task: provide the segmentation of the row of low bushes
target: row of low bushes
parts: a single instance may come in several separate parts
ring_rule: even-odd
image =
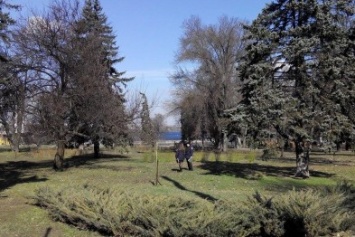
[[[291,191],[274,198],[267,198],[257,193],[246,202],[242,203],[231,200],[222,200],[211,202],[201,199],[188,199],[180,197],[168,196],[137,195],[133,193],[120,190],[102,189],[86,185],[80,188],[72,186],[62,190],[56,190],[47,187],[38,189],[35,196],[36,204],[47,209],[53,218],[76,226],[80,228],[91,229],[99,232],[103,235],[126,236],[326,236],[353,228],[355,192],[354,188],[345,182],[335,188],[321,191],[312,189],[300,191]]]

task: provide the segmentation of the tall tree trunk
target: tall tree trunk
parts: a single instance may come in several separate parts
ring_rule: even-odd
[[[280,149],[281,155],[280,153],[280,158],[284,158],[284,154],[285,142],[283,138],[282,137],[279,139],[280,143]]]
[[[58,140],[57,143],[57,151],[55,155],[54,160],[53,168],[56,170],[58,170],[62,171],[64,167],[64,162],[65,144],[65,140]]]
[[[24,99],[23,97],[20,101],[19,99],[19,103],[17,106],[17,110],[15,115],[13,116],[16,118],[14,124],[14,133],[12,139],[13,142],[12,147],[13,151],[18,152],[19,152],[19,148],[21,140],[22,134],[22,129],[25,106],[24,103]]]
[[[19,89],[18,104],[17,104],[14,117],[15,117],[14,127],[14,131],[13,142],[14,148],[13,146],[14,151],[18,152],[22,135],[22,129],[25,111],[25,86],[23,85],[19,87]]]
[[[297,168],[295,176],[297,177],[308,178],[309,178],[310,174],[309,173],[309,161],[310,159],[309,154],[310,148],[310,144],[309,142],[297,141],[295,145],[296,145],[296,164]]]
[[[60,157],[64,158],[65,148],[65,140],[58,140],[57,143],[57,153]]]
[[[226,152],[227,150],[227,134],[226,130],[222,130],[221,137],[221,147],[223,152]]]
[[[21,134],[17,132],[18,133],[12,134],[12,136],[11,143],[10,143],[12,151],[17,152],[19,152],[19,148],[20,144]]]
[[[94,146],[94,158],[99,158],[100,148],[100,143],[98,138],[95,138],[93,142]]]
[[[206,136],[206,132],[202,131],[202,150],[205,150],[205,144]]]

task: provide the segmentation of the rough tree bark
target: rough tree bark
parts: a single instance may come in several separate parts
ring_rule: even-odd
[[[95,139],[93,140],[94,150],[94,156],[95,158],[99,158],[100,146],[100,144],[99,139]]]
[[[297,168],[296,172],[295,177],[309,178],[310,174],[309,173],[309,164],[310,156],[309,158],[310,146],[310,142],[306,141],[307,142],[301,141],[297,141],[296,144],[296,164]]]
[[[53,168],[56,170],[62,171],[64,168],[64,162],[65,144],[65,140],[58,140],[57,143],[57,151],[54,158],[54,163]]]

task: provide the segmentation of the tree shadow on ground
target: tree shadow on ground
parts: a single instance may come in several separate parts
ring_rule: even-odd
[[[7,147],[0,146],[0,153],[3,152],[11,152],[11,148],[10,148],[6,146]]]
[[[91,166],[89,165],[97,164],[94,166],[98,168],[103,168],[98,165],[97,166],[98,163],[102,163],[120,160],[128,160],[130,157],[126,155],[111,154],[107,154],[103,153],[97,158],[94,157],[94,154],[90,154],[76,155],[69,158],[66,158],[65,161],[67,165],[68,168],[77,167],[79,167],[85,165]]]
[[[203,199],[213,202],[217,201],[218,199],[215,198],[210,195],[197,191],[187,189],[187,188],[180,183],[175,180],[174,180],[167,176],[162,176],[162,178],[174,184],[174,186],[181,190],[193,193],[197,196]]]
[[[249,179],[256,172],[267,176],[282,177],[294,177],[296,169],[295,165],[293,166],[287,166],[281,167],[269,165],[262,165],[254,163],[247,164],[245,163],[234,163],[223,161],[216,162],[205,162],[200,165],[200,168],[206,170],[208,175],[228,175],[233,176],[238,178]],[[328,178],[333,176],[334,174],[316,171],[311,170],[310,173],[312,177],[323,177]]]
[[[53,160],[47,159],[49,160],[37,161],[28,161],[24,160],[14,161],[8,161],[0,164],[0,192],[11,187],[22,183],[43,182],[49,179],[45,178],[39,178],[38,175],[41,174],[45,174],[49,172],[55,172],[53,168]],[[87,155],[73,156],[73,157],[64,159],[66,169],[68,169],[83,166],[81,165],[94,166],[90,168],[109,168],[111,167],[96,165],[100,163],[121,160],[127,159],[130,157],[122,155],[106,154],[101,154],[99,158],[92,158],[95,157],[91,154],[85,154]]]
[[[43,166],[47,166],[49,164],[38,164],[34,162],[20,161],[10,161],[0,165],[0,192],[11,187],[16,185],[16,184],[36,182],[43,182],[47,180],[46,178],[39,178],[36,174],[36,172],[29,172],[29,170],[38,170],[39,168],[43,168]],[[53,164],[52,162],[51,165]]]

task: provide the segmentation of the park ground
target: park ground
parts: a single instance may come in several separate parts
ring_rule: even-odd
[[[218,156],[211,152],[196,152],[194,158],[194,171],[189,171],[185,162],[183,172],[178,172],[173,151],[151,151],[144,149],[118,150],[104,150],[100,159],[94,159],[89,149],[83,154],[78,155],[78,150],[66,150],[66,160],[68,167],[64,172],[57,172],[52,169],[52,158],[55,152],[54,148],[43,148],[39,150],[24,147],[20,153],[14,153],[5,148],[0,151],[0,236],[42,237],[101,236],[99,233],[87,230],[81,230],[76,227],[55,221],[51,218],[46,210],[35,205],[33,199],[36,190],[43,187],[52,187],[61,188],[88,185],[111,188],[115,187],[136,193],[159,195],[171,195],[210,200],[231,199],[245,201],[257,191],[271,197],[292,189],[319,188],[327,186],[335,186],[339,181],[346,180],[355,185],[355,153],[347,152],[340,152],[335,154],[311,153],[310,171],[311,177],[307,179],[294,178],[295,168],[295,162],[294,153],[285,153],[284,158],[276,157],[266,161],[260,160],[261,151],[255,150],[234,150]]]

